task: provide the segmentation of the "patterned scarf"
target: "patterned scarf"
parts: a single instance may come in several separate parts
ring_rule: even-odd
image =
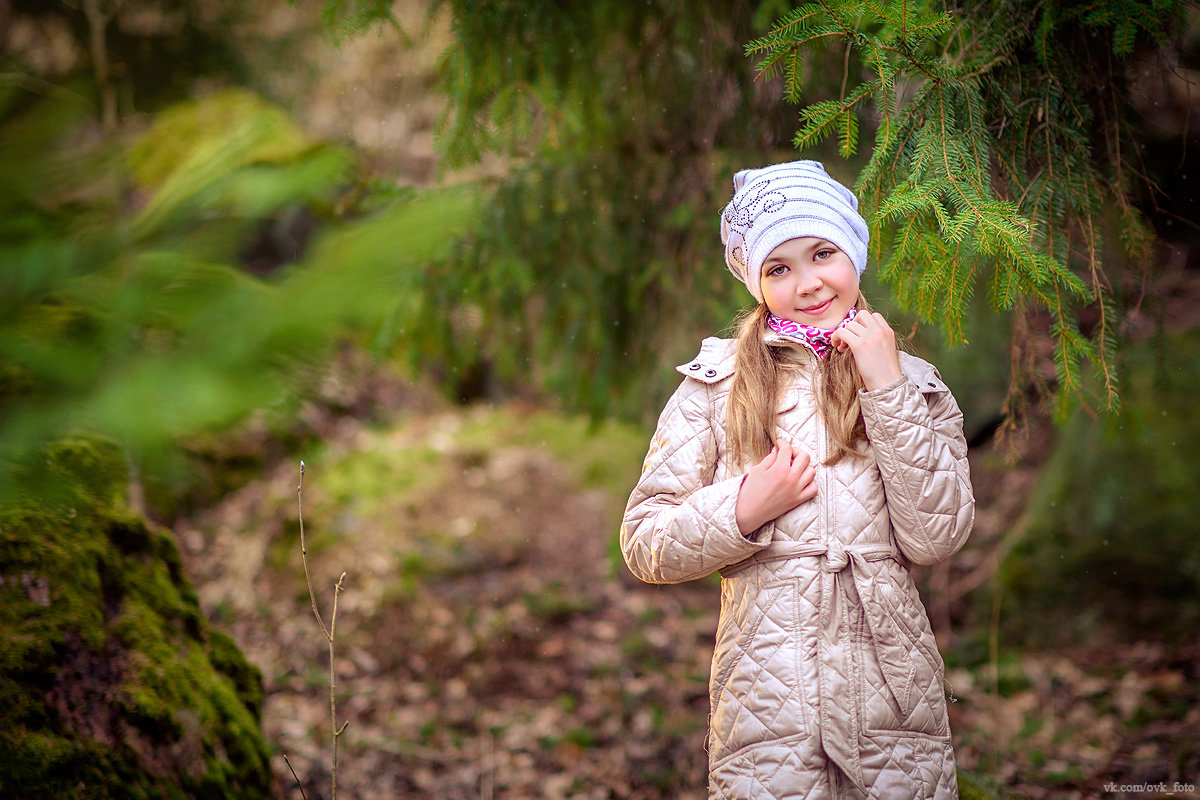
[[[833,329],[825,329],[814,326],[802,324],[772,314],[768,315],[767,322],[770,328],[776,333],[785,338],[806,345],[820,359],[826,359],[832,350],[831,335],[838,329],[842,327],[855,317],[858,312],[856,308],[851,308],[845,319]]]

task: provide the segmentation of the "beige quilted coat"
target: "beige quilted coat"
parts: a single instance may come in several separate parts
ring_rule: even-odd
[[[721,609],[710,678],[709,798],[957,798],[957,782],[943,687],[944,666],[907,565],[941,562],[965,544],[973,521],[974,505],[959,407],[932,365],[901,352],[902,382],[860,396],[870,456],[817,467],[818,495],[745,538],[738,531],[734,510],[743,472],[727,460],[723,425],[734,360],[734,341],[709,338],[695,360],[678,368],[686,377],[665,408],[621,527],[621,548],[630,570],[642,580],[661,584],[686,581],[721,571]],[[829,445],[813,396],[814,356],[798,368],[780,406],[777,434],[823,462]]]

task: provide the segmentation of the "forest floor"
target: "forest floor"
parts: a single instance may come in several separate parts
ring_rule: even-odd
[[[343,798],[704,798],[708,668],[717,617],[718,581],[659,587],[638,583],[623,567],[615,544],[621,511],[639,468],[651,431],[613,423],[599,425],[524,405],[451,407],[411,387],[375,380],[388,390],[374,400],[397,411],[384,423],[314,405],[307,418],[321,443],[276,464],[215,506],[175,525],[186,563],[208,617],[230,630],[266,682],[264,731],[275,749],[276,797],[301,797],[283,754],[303,779],[307,798],[329,797],[331,721],[327,644],[312,613],[300,551],[298,499],[302,499],[308,559],[321,612],[329,622],[335,581],[346,572],[336,614],[337,724],[349,723],[338,744],[337,786]],[[960,767],[986,796],[1019,798],[1200,797],[1200,638],[1169,648],[1151,641],[1033,652],[1001,639],[998,626],[964,611],[972,591],[988,584],[1037,472],[1013,467],[997,451],[972,455],[980,510],[973,539],[949,566],[918,575],[944,650],[957,654],[964,639],[982,640],[984,655],[973,660],[947,656],[951,719]],[[361,375],[335,378],[332,392],[363,392]],[[243,433],[250,450],[265,433],[251,428]],[[300,457],[306,461],[302,498],[298,498]]]

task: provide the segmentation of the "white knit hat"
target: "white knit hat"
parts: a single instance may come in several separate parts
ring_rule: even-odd
[[[741,170],[734,175],[734,196],[721,214],[721,232],[727,266],[734,275],[744,282],[754,297],[762,303],[760,284],[762,263],[777,246],[793,238],[816,237],[832,242],[850,257],[860,277],[865,268],[869,235],[867,224],[858,211],[857,199],[846,187],[828,175],[821,163],[809,159],[767,166],[759,169]]]

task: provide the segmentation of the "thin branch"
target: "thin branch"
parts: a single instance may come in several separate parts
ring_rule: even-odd
[[[298,513],[302,559],[312,610],[325,637],[331,641],[332,637],[330,632],[327,628],[319,611],[308,565],[302,510],[302,492],[305,469],[304,461],[300,462],[300,479],[297,489]]]
[[[106,14],[101,11],[96,0],[84,0],[83,5],[88,24],[90,47],[96,80],[100,95],[102,108],[101,116],[104,130],[110,134],[115,132],[117,128],[116,93],[111,81],[110,68],[107,50],[105,29],[113,14]]]
[[[336,685],[334,635],[336,620],[338,598],[343,589],[345,573],[343,571],[334,589],[334,596],[329,635],[330,701],[332,739],[331,800],[336,800],[338,753],[338,740],[349,724],[348,720],[339,728],[337,724],[336,703]]]
[[[307,800],[302,783],[298,777],[286,754],[284,754],[283,757],[296,782],[299,789],[303,800]]]
[[[336,800],[338,756],[338,740],[348,727],[348,719],[339,727],[337,723],[336,695],[335,640],[338,599],[344,588],[345,571],[341,574],[335,586],[330,622],[327,628],[319,611],[308,565],[302,511],[302,494],[305,465],[301,460],[300,469],[300,479],[297,489],[298,511],[302,556],[306,580],[313,612],[328,642],[329,664],[329,690],[332,740],[331,745],[331,800]]]
[[[848,40],[846,46],[844,57],[842,82],[839,97],[844,100],[846,88],[848,80],[850,56],[852,49],[852,40]]]

